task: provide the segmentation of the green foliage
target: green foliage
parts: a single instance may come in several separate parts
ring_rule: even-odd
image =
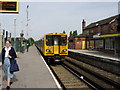
[[[64,29],[63,33],[65,34],[66,33]]]
[[[25,35],[22,33],[20,33],[20,37],[23,37]]]
[[[78,35],[77,30],[73,31],[70,31],[70,36],[68,37],[77,36]]]
[[[11,41],[14,41],[14,38],[11,38]]]
[[[73,30],[73,36],[77,36],[78,34],[76,29],[74,32]]]
[[[35,42],[33,38],[32,37],[28,39],[30,46],[34,44],[34,42]]]
[[[72,31],[70,31],[70,36],[69,37],[73,36]]]

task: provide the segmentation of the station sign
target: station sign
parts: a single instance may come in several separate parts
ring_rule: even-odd
[[[99,38],[100,37],[100,33],[99,33],[95,35],[93,35],[93,38]]]
[[[3,13],[18,13],[18,0],[0,0],[0,12]]]

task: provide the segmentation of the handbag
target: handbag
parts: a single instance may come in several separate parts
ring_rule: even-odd
[[[19,67],[16,60],[11,60],[10,69],[10,71],[11,73],[19,71]]]

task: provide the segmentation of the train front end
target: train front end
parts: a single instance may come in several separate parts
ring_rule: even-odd
[[[63,61],[66,55],[67,57],[68,53],[68,38],[66,34],[62,33],[49,33],[51,34],[46,34],[44,38],[45,41],[44,42],[45,47],[44,48],[44,56],[46,56],[49,60],[53,62],[53,61],[57,62],[55,61]]]

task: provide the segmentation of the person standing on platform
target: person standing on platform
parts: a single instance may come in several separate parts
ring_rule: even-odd
[[[5,74],[7,77],[7,85],[6,89],[10,89],[10,85],[12,84],[12,79],[14,75],[14,74],[10,72],[10,70],[11,60],[15,60],[13,59],[17,58],[16,52],[15,51],[13,47],[11,47],[11,43],[8,39],[6,42],[6,46],[2,49],[2,54],[1,52],[2,58],[2,64],[0,62],[0,66],[1,65],[3,66],[3,70]]]

